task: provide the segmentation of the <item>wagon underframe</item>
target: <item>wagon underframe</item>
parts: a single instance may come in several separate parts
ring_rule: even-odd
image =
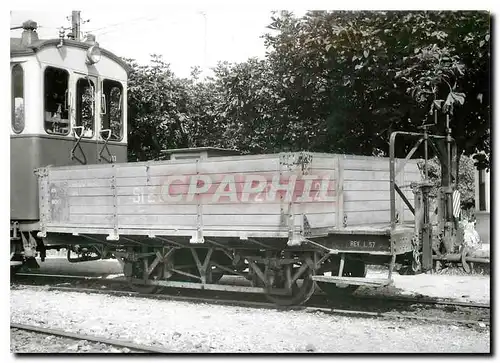
[[[122,234],[119,241],[110,241],[107,234],[49,233],[45,239],[47,247],[68,247],[68,261],[77,262],[114,257],[121,263],[126,277],[135,289],[141,292],[152,292],[162,287],[168,287],[253,293],[262,293],[278,304],[299,304],[307,300],[314,291],[315,281],[322,286],[341,284],[353,286],[365,285],[372,286],[383,286],[391,283],[391,275],[397,256],[410,252],[412,247],[410,241],[413,229],[409,227],[402,227],[395,233],[386,228],[349,228],[341,231],[331,231],[327,236],[307,239],[299,246],[289,246],[287,238],[240,238],[223,236],[205,237],[205,244],[192,244],[189,236],[127,235]],[[365,267],[367,263],[388,265],[388,277],[383,279],[369,279],[365,277]],[[217,283],[224,274],[241,276],[250,282],[250,286],[222,285]],[[355,266],[354,271],[349,271],[350,265]]]

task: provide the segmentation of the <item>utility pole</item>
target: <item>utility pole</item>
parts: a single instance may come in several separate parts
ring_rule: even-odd
[[[80,11],[72,11],[72,38],[75,40],[80,41]]]
[[[199,11],[198,13],[203,16],[204,20],[204,67],[206,70],[207,66],[207,16],[206,11]]]

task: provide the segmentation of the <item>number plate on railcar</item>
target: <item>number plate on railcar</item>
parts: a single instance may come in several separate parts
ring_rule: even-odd
[[[375,241],[357,240],[350,240],[347,245],[346,247],[350,249],[369,250],[376,250],[377,248],[377,244]],[[380,248],[382,246],[379,246],[379,250]]]

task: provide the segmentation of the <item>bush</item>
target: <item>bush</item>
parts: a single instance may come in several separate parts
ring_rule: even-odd
[[[467,211],[466,213],[462,213],[462,216],[470,217],[475,205],[474,163],[473,159],[464,155],[461,155],[459,163],[458,187],[457,188],[461,195],[461,205],[462,211]],[[428,161],[428,174],[430,179],[435,185],[431,192],[431,197],[436,197],[438,188],[440,186],[441,176],[441,169],[440,162],[436,156]],[[423,161],[419,165],[422,171],[423,169]]]

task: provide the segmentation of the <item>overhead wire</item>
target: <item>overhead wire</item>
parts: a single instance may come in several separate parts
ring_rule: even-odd
[[[99,31],[100,30],[105,29],[119,25],[123,24],[124,23],[128,22],[128,20],[126,21],[124,21],[113,24],[98,28],[89,30],[91,32]],[[144,18],[145,17],[142,17],[140,18],[130,20],[133,21]]]
[[[102,35],[119,30],[121,28],[119,27],[127,26],[133,24],[135,24],[142,21],[149,22],[154,21],[160,19],[157,17],[150,18],[146,17],[140,17],[142,18],[137,18],[132,20],[128,20],[107,26],[87,31],[87,32],[91,32],[95,34],[96,35]],[[105,30],[107,31],[102,32],[100,31]]]

